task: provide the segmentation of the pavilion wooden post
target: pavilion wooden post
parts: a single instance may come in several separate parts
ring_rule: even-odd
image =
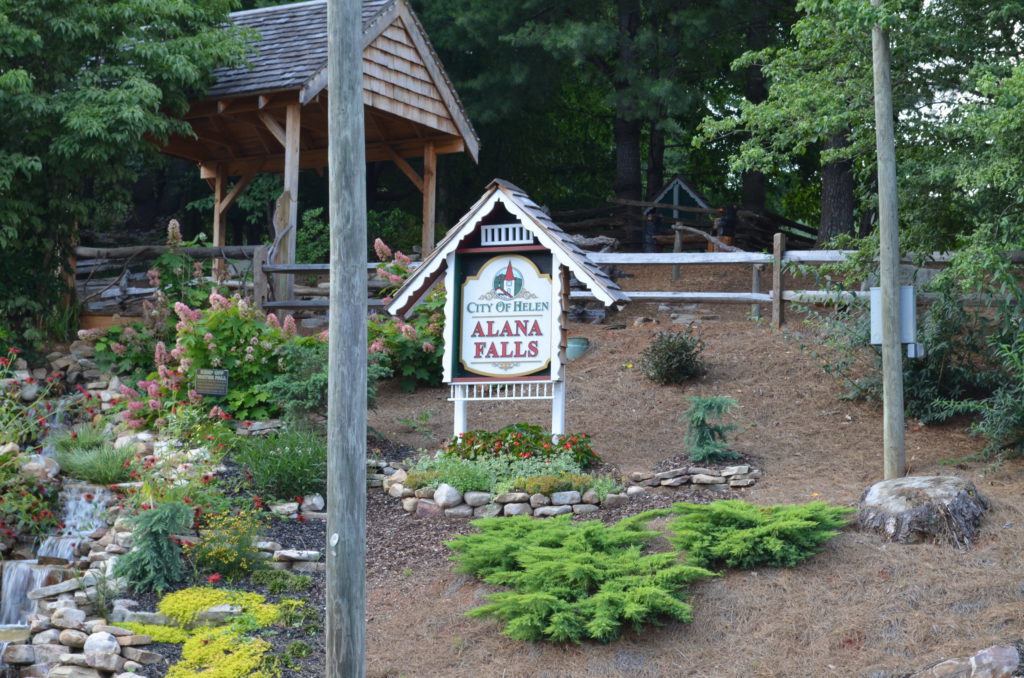
[[[226,181],[227,179],[225,166],[217,164],[215,170],[215,175],[213,179],[214,202],[213,217],[213,245],[221,247],[226,246],[226,234],[225,211],[220,208],[224,198]],[[226,279],[226,260],[217,258],[213,262],[213,279],[218,282]]]
[[[275,222],[277,245],[277,250],[274,262],[278,264],[295,264],[295,249],[298,214],[298,187],[300,139],[301,104],[294,103],[287,105],[284,146],[284,167],[282,199],[280,203],[281,213]],[[294,275],[277,275],[274,281],[275,299],[280,300],[289,300],[293,297]]]
[[[329,200],[330,270],[328,423],[326,606],[326,678],[361,678],[365,677],[366,423],[366,206],[361,11],[360,0],[328,0],[328,75],[330,94],[328,103],[330,196]]]
[[[772,326],[778,329],[784,321],[783,294],[783,258],[786,242],[785,233],[775,233],[773,240],[772,302]]]
[[[422,186],[423,196],[423,220],[421,250],[421,257],[425,258],[433,250],[435,242],[436,181],[436,154],[434,144],[429,142],[424,145]]]

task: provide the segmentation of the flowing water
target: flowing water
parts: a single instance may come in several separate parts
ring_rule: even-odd
[[[66,565],[41,565],[35,560],[10,560],[2,563],[3,573],[0,588],[0,658],[8,640],[3,637],[11,633],[22,634],[30,614],[36,611],[36,601],[28,599],[28,592],[40,587],[61,582],[74,574]],[[59,534],[48,537],[37,550],[37,556],[62,559],[69,564],[73,562],[75,545],[84,537],[106,524],[103,518],[110,492],[106,488],[70,481],[64,484],[60,494],[64,527]],[[4,671],[4,663],[0,660],[0,677]]]

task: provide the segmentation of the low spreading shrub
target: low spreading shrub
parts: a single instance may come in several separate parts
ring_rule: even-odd
[[[260,497],[287,500],[313,493],[319,493],[326,496],[327,459],[326,440],[315,431],[299,429],[288,429],[282,432],[267,436],[250,436],[239,439],[230,456],[241,465],[250,485]]]
[[[689,454],[690,460],[698,463],[712,461],[719,461],[741,458],[739,454],[728,447],[725,435],[736,428],[732,425],[723,424],[718,422],[736,406],[736,401],[729,396],[694,396],[689,398],[690,407],[682,420],[687,423],[687,430],[684,439],[684,445]]]
[[[710,571],[680,563],[675,553],[642,554],[644,546],[660,533],[638,529],[639,521],[630,518],[608,527],[599,521],[572,523],[569,515],[542,521],[523,516],[477,520],[473,523],[481,532],[456,538],[446,544],[455,552],[456,571],[473,574],[490,584],[508,586],[513,590],[489,595],[490,603],[467,613],[473,617],[496,617],[506,622],[503,633],[520,640],[582,641],[589,638],[606,643],[619,637],[625,628],[639,629],[667,618],[687,622],[692,620],[691,608],[685,601],[685,587],[693,581],[714,575]]]
[[[821,551],[825,542],[836,535],[836,530],[846,524],[846,516],[856,511],[850,508],[830,506],[822,501],[801,505],[757,506],[738,500],[724,500],[705,505],[682,503],[674,504],[671,511],[678,516],[668,523],[670,544],[687,553],[688,560],[698,566],[712,568],[729,567],[750,568],[759,566],[792,567]]]
[[[704,374],[706,369],[701,356],[704,346],[704,340],[688,331],[681,332],[659,332],[655,338],[642,355],[639,365],[641,370],[649,379],[659,384],[678,384]]]
[[[484,457],[469,459],[453,456],[421,457],[412,468],[403,484],[412,489],[425,486],[437,487],[441,483],[446,483],[462,491],[490,491],[498,493],[521,489],[524,479],[545,475],[566,475],[578,478],[585,489],[594,478],[583,474],[580,465],[567,453],[545,459],[532,457],[520,458],[496,457]]]
[[[580,466],[585,467],[599,462],[600,458],[593,450],[590,437],[585,434],[573,434],[554,436],[539,426],[522,423],[518,423],[506,427],[496,432],[477,430],[458,435],[442,445],[442,455],[474,460],[483,458],[500,457],[514,459],[552,459],[556,457],[569,456]]]

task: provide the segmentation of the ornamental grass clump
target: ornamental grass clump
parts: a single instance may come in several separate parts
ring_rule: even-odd
[[[108,485],[128,481],[131,471],[129,467],[134,457],[134,452],[129,445],[116,450],[103,428],[91,425],[81,425],[53,440],[56,451],[56,459],[65,475],[99,485]]]
[[[724,500],[705,505],[678,502],[670,510],[678,516],[668,523],[670,533],[667,538],[672,545],[685,552],[689,561],[698,566],[712,568],[732,567],[749,568],[759,566],[792,567],[821,551],[825,542],[837,534],[836,530],[847,523],[846,516],[856,511],[851,508],[831,506],[821,501],[800,505],[757,506],[738,500]]]
[[[490,603],[467,613],[473,617],[495,616],[506,623],[503,633],[515,639],[581,642],[586,639],[608,642],[618,638],[626,627],[641,630],[645,625],[671,619],[687,622],[692,620],[691,607],[684,601],[687,584],[715,574],[706,570],[679,562],[676,553],[643,554],[645,545],[661,533],[640,529],[641,519],[650,519],[651,515],[629,518],[609,527],[598,521],[572,523],[568,514],[542,521],[526,516],[483,519],[473,523],[481,532],[456,538],[446,544],[456,553],[457,571],[474,574],[490,584],[508,586],[513,590],[489,595]]]

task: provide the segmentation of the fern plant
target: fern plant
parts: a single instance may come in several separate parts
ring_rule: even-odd
[[[736,406],[736,401],[729,396],[694,396],[689,398],[690,407],[683,419],[687,424],[687,430],[684,439],[684,444],[689,453],[690,460],[698,463],[702,462],[734,459],[741,458],[739,454],[729,448],[726,439],[726,434],[734,430],[736,426],[717,423]]]
[[[819,552],[826,541],[836,535],[836,530],[846,524],[845,516],[856,511],[850,508],[831,506],[821,501],[800,505],[757,506],[738,500],[724,500],[705,505],[678,502],[670,510],[678,516],[668,523],[670,544],[687,553],[688,560],[695,565],[712,568],[729,567],[750,568],[761,565],[774,566],[794,566]]]
[[[185,574],[181,546],[172,537],[189,528],[192,524],[193,512],[189,506],[180,502],[166,502],[135,516],[130,520],[134,530],[134,549],[117,560],[114,576],[127,578],[130,588],[136,592],[162,592],[183,579]]]
[[[457,571],[475,574],[488,583],[509,586],[514,590],[489,595],[490,603],[467,613],[472,617],[494,616],[506,622],[503,633],[519,640],[581,641],[588,638],[607,643],[617,638],[627,626],[637,629],[665,618],[692,621],[692,612],[685,600],[685,587],[693,581],[715,575],[707,570],[681,563],[675,553],[643,554],[644,545],[660,533],[639,529],[652,515],[644,513],[609,527],[597,520],[573,524],[568,514],[540,522],[527,516],[485,519],[473,522],[481,533],[462,536],[447,543],[456,553]]]

